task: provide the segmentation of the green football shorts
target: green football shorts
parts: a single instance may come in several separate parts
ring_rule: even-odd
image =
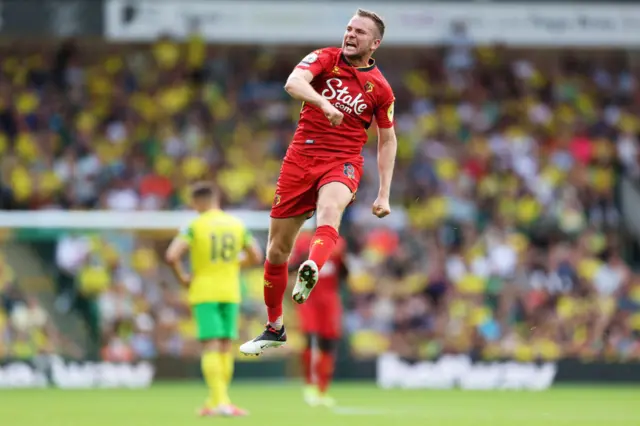
[[[239,304],[235,303],[224,303],[212,302],[210,303],[201,303],[193,306],[193,312],[197,328],[197,335],[199,340],[226,339],[236,339],[238,335]]]

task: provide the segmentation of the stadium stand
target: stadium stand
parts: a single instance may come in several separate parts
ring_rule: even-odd
[[[370,143],[363,152],[368,165],[356,204],[348,211],[344,230],[349,242],[351,274],[345,287],[346,318],[351,350],[357,357],[371,357],[390,349],[409,359],[431,358],[443,353],[472,353],[482,358],[555,359],[566,357],[640,359],[640,277],[630,268],[619,229],[621,222],[616,190],[619,174],[637,177],[640,91],[629,64],[616,55],[508,50],[504,47],[477,48],[461,39],[441,51],[401,49],[379,54],[379,65],[396,90],[396,114],[399,148],[392,199],[398,208],[389,226],[379,227],[368,208],[376,193],[375,143]],[[70,41],[57,49],[4,47],[0,84],[0,134],[1,202],[6,209],[69,209],[148,210],[185,208],[187,184],[198,179],[213,179],[221,187],[225,207],[269,209],[280,160],[292,135],[299,105],[286,97],[281,85],[289,71],[306,50],[298,48],[211,47],[195,36],[180,45],[164,37],[152,46],[78,45]],[[175,285],[158,259],[168,239],[141,235],[134,239],[80,234],[61,237],[56,247],[42,248],[42,262],[57,273],[56,313],[47,311],[15,289],[16,273],[1,259],[0,354],[45,353],[59,338],[45,318],[72,310],[80,314],[87,326],[87,341],[108,361],[197,354],[193,328],[183,293]],[[262,320],[260,271],[247,272],[244,337],[255,334]],[[299,346],[294,332],[290,351]]]

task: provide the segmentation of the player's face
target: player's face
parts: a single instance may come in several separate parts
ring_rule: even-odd
[[[353,60],[361,59],[370,56],[378,47],[381,41],[377,35],[377,29],[374,21],[366,17],[354,16],[347,26],[342,45],[342,51],[346,58]]]

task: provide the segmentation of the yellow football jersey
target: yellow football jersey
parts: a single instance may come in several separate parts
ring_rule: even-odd
[[[247,247],[252,244],[253,238],[241,220],[220,210],[210,210],[200,215],[181,231],[180,235],[190,246],[192,281],[189,288],[189,302],[193,304],[213,302],[239,303],[241,298],[240,281],[240,261],[239,254]]]

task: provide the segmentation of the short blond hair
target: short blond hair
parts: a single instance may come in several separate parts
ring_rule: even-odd
[[[383,20],[377,13],[363,9],[358,9],[356,12],[356,16],[362,17],[370,19],[374,22],[379,33],[380,40],[384,37],[385,28],[385,24]]]

